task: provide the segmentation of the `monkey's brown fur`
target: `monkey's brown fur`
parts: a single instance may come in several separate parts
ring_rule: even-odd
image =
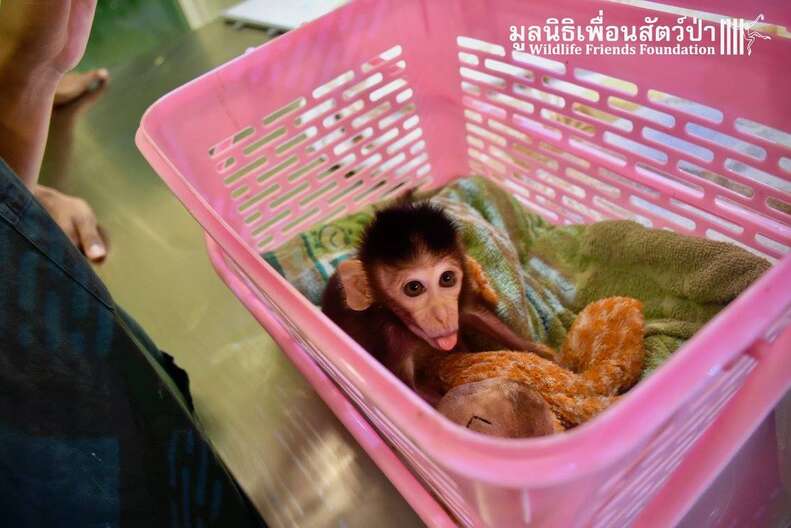
[[[567,428],[581,424],[601,412],[614,402],[618,395],[636,383],[641,372],[644,355],[643,341],[644,323],[641,303],[635,299],[624,297],[611,297],[591,303],[579,314],[568,334],[556,363],[529,352],[507,351],[472,353],[455,353],[442,357],[435,367],[443,390],[447,391],[459,386],[492,378],[505,378],[523,383],[539,393],[546,401],[563,426]]]

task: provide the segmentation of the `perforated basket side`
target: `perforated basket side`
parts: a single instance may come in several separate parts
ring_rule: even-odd
[[[446,123],[447,117],[457,118],[444,91],[455,92],[455,85],[445,81],[444,71],[453,73],[453,62],[445,60],[435,67],[424,58],[453,52],[440,38],[435,41],[425,23],[422,2],[373,1],[360,0],[296,31],[286,34],[201,77],[159,101],[143,118],[146,134],[201,197],[255,250],[264,252],[312,225],[364,207],[412,187],[438,185],[466,170],[463,158],[448,155],[450,136],[460,145],[461,134],[447,132],[460,128]]]
[[[211,148],[210,155],[217,166],[217,175],[227,186],[234,205],[243,218],[243,233],[257,249],[267,250],[289,239],[307,225],[348,213],[352,207],[358,207],[390,197],[403,188],[414,187],[431,181],[426,142],[409,77],[409,69],[400,45],[396,44],[375,54],[307,92]]]
[[[480,14],[470,10],[464,33],[457,38],[461,99],[464,106],[467,151],[472,169],[498,179],[528,206],[556,222],[577,223],[613,218],[631,218],[644,225],[736,243],[774,262],[788,252],[791,242],[791,105],[786,95],[791,89],[791,77],[784,73],[791,50],[791,40],[778,36],[756,43],[753,56],[626,57],[534,55],[513,49],[505,29],[509,24],[542,25],[548,17],[570,18],[586,25],[589,13],[580,2],[564,1],[537,4],[525,11],[510,3],[494,15],[493,24],[474,25]],[[648,14],[661,24],[676,25],[676,16],[617,4],[606,4],[605,24],[639,26]],[[706,25],[716,30],[718,23],[706,21]]]

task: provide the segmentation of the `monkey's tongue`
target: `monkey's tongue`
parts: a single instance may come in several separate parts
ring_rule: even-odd
[[[456,346],[458,336],[456,332],[443,337],[437,338],[435,340],[437,344],[442,350],[449,351]]]

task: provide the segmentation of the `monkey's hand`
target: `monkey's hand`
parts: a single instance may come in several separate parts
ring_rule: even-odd
[[[482,335],[499,343],[503,349],[524,352],[531,352],[545,359],[556,362],[556,353],[548,347],[523,338],[517,334],[506,325],[491,311],[481,307],[476,307],[464,311],[460,316],[461,327],[473,329]]]
[[[32,191],[34,195],[72,242],[76,246],[92,261],[100,261],[107,255],[106,244],[101,235],[95,214],[90,205],[82,199],[64,194],[52,188],[37,184]]]

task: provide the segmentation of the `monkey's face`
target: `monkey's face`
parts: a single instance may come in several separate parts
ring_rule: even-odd
[[[457,345],[459,326],[459,298],[463,280],[463,267],[459,259],[453,256],[439,256],[423,253],[416,260],[405,266],[383,266],[376,271],[376,279],[379,287],[395,305],[394,311],[415,335],[421,338],[434,348],[447,351],[451,350]]]

